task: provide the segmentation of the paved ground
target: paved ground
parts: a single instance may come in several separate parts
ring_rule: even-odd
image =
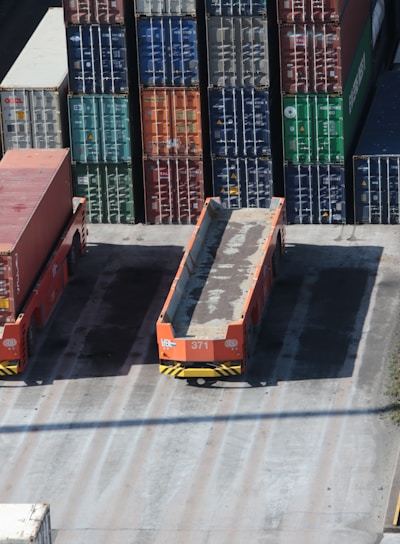
[[[390,402],[385,394],[388,358],[397,327],[400,303],[399,228],[382,226],[288,226],[286,257],[266,313],[254,360],[244,378],[221,381],[208,388],[197,388],[158,373],[154,326],[192,227],[90,225],[89,250],[47,330],[37,357],[23,377],[0,380],[0,454],[5,461],[0,467],[0,502],[48,501],[51,505],[55,544],[188,544],[240,544],[244,542],[278,544],[374,544],[382,540],[400,443],[400,433],[390,424]],[[388,544],[400,536],[391,534],[384,537]]]

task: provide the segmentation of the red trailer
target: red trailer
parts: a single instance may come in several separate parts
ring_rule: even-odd
[[[86,219],[86,202],[84,198],[73,198],[72,192],[71,165],[69,149],[13,149],[7,151],[0,163],[0,196],[2,204],[2,213],[0,217],[0,376],[16,374],[22,372],[34,351],[38,330],[46,324],[69,279],[74,272],[78,257],[85,252],[87,232]]]

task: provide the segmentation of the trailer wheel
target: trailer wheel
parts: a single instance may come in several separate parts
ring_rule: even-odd
[[[76,272],[78,262],[80,255],[80,249],[81,245],[79,232],[74,235],[70,250],[68,254],[67,259],[68,272],[69,276],[73,276]]]
[[[28,357],[31,357],[35,353],[38,340],[38,326],[35,319],[32,316],[30,323],[27,333],[27,347]]]

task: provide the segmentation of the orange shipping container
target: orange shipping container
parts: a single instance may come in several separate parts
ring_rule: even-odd
[[[201,159],[192,157],[178,157],[170,158],[161,157],[148,160],[144,160],[144,182],[146,206],[146,222],[158,224],[168,223],[191,224],[197,221],[204,204],[204,191],[203,168]]]
[[[177,155],[184,156],[189,155],[201,157],[203,152],[201,121],[200,91],[178,88],[142,88],[141,94],[142,137],[143,151],[145,156],[164,156]]]

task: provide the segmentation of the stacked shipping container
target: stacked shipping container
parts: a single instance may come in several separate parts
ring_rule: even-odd
[[[367,99],[371,82],[371,23],[369,2],[337,0],[284,0],[278,0],[283,128],[285,191],[288,223],[345,223],[347,219],[346,204],[348,189],[346,179],[346,164]]]
[[[202,209],[204,200],[203,150],[199,58],[199,35],[195,0],[163,1],[152,0],[148,1],[137,0],[135,4],[135,22],[138,58],[139,97],[142,132],[143,174],[145,217],[147,223],[173,223],[186,224],[195,223]]]
[[[130,97],[129,62],[130,32],[126,24],[123,0],[67,0],[63,1],[68,55],[69,85],[68,105],[74,190],[75,195],[87,197],[89,223],[135,223],[134,189],[132,146],[132,125]]]
[[[245,0],[241,2],[218,0],[206,0],[206,29],[208,56],[208,99],[213,190],[214,196],[219,196],[226,207],[268,207],[273,193],[272,157],[271,150],[271,105],[270,78],[269,21],[267,15],[267,5],[265,0],[255,1]]]
[[[3,153],[12,148],[62,148],[68,146],[67,91],[68,78],[67,53],[64,30],[63,12],[61,8],[50,8],[45,15],[6,75],[0,85],[2,132],[2,143]]]

